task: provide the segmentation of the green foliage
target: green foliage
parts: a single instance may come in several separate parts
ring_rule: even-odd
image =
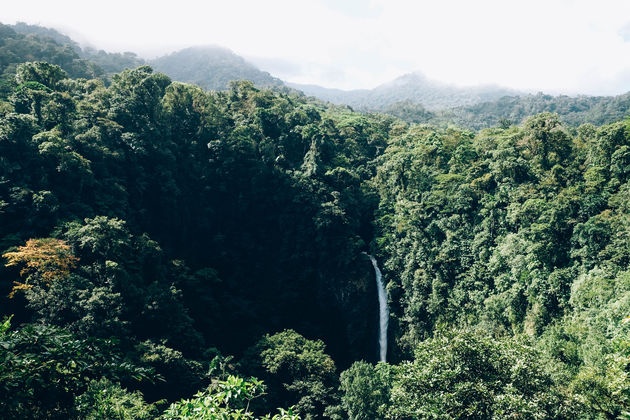
[[[21,30],[29,25],[19,24],[14,27],[0,24],[0,100],[8,97],[16,85],[15,76],[18,70],[20,80],[16,83],[22,83],[25,76],[29,80],[33,80],[51,88],[50,83],[55,83],[61,74],[48,72],[32,71],[38,65],[33,63],[19,69],[19,63],[32,62],[40,62],[39,66],[47,67],[51,70],[58,66],[65,71],[72,77],[92,78],[97,77],[103,72],[99,67],[82,59],[73,45],[69,45],[59,37],[53,36],[49,33],[26,31]]]
[[[114,380],[140,380],[149,378],[152,374],[148,369],[140,368],[126,360],[116,349],[116,343],[111,340],[100,340],[92,338],[79,338],[63,330],[53,327],[35,324],[29,324],[17,330],[3,333],[0,337],[0,389],[12,398],[5,398],[0,406],[0,414],[1,418],[65,419],[75,416],[75,399],[85,392],[91,379],[98,379],[104,377]]]
[[[40,84],[49,89],[55,89],[60,81],[67,77],[67,75],[59,66],[50,64],[46,62],[26,62],[18,65],[16,69],[16,81],[18,84],[35,83]]]
[[[531,116],[542,113],[556,113],[563,122],[571,126],[577,127],[586,123],[598,125],[609,124],[625,118],[630,100],[630,95],[626,93],[618,96],[578,96],[572,97],[563,95],[555,96],[539,93],[535,95],[507,96],[496,99],[466,106],[462,106],[441,112],[438,117],[432,120],[433,123],[451,123],[459,126],[477,130],[497,126],[504,125],[502,121],[520,124]]]
[[[127,69],[132,69],[144,65],[145,61],[132,52],[115,53],[107,52],[103,50],[97,50],[87,47],[82,50],[80,54],[84,60],[86,60],[90,63],[94,63],[95,68],[108,75],[109,75],[121,72]]]
[[[195,394],[195,398],[183,400],[173,404],[168,408],[163,416],[164,419],[253,419],[258,418],[249,409],[250,402],[254,399],[263,395],[263,382],[255,379],[247,380],[234,376],[230,376],[224,381],[219,381],[215,384],[215,388]],[[291,408],[287,410],[279,408],[279,414],[262,416],[260,419],[281,420],[300,420],[299,416],[293,413]]]
[[[54,45],[58,45],[66,51],[71,51],[76,53],[80,60],[76,60],[69,66],[64,66],[64,69],[71,72],[71,77],[87,77],[87,75],[76,75],[77,68],[84,66],[91,72],[90,77],[101,77],[120,72],[128,68],[135,68],[144,64],[144,60],[140,59],[135,53],[128,52],[120,53],[108,53],[102,50],[98,50],[88,47],[82,49],[79,44],[67,36],[62,34],[55,29],[42,27],[37,25],[29,25],[22,22],[18,22],[10,27],[13,31],[24,35],[28,38],[35,38],[48,44],[55,43]]]
[[[157,410],[154,405],[145,403],[140,392],[129,392],[118,385],[102,377],[101,379],[92,381],[88,384],[86,392],[77,397],[76,402],[76,410],[80,418],[88,420],[148,420],[157,418]]]
[[[253,360],[248,361],[262,372],[261,376],[268,384],[268,404],[272,406],[295,406],[295,411],[305,418],[320,418],[323,414],[326,407],[334,403],[337,380],[335,365],[332,359],[324,353],[324,343],[318,340],[314,341],[305,338],[291,329],[280,333],[264,336],[251,351]]]
[[[2,324],[0,324],[0,336],[4,336],[11,326],[11,320],[13,317],[13,315],[7,317],[5,316],[2,322]]]
[[[190,395],[210,381],[207,367],[200,362],[186,357],[182,352],[169,347],[163,344],[156,344],[150,340],[146,340],[136,346],[135,350],[138,354],[143,365],[149,367],[157,373],[161,377],[161,381],[143,389],[144,393],[150,398],[155,399],[162,397],[166,397],[170,400]]]
[[[404,100],[406,101],[397,102],[390,105],[383,109],[382,112],[396,117],[409,123],[423,124],[429,122],[435,118],[435,114],[427,110],[420,104],[415,103],[410,100]]]
[[[498,341],[481,334],[466,331],[455,334],[451,333],[427,340],[416,347],[414,362],[404,362],[395,368],[391,398],[392,402],[388,414],[388,418],[468,418],[472,419],[493,418],[575,418],[580,414],[572,411],[579,408],[570,395],[564,395],[546,372],[539,355],[532,349],[514,340]]]
[[[379,363],[375,366],[362,361],[356,362],[348,369],[341,373],[340,378],[341,405],[350,420],[367,420],[379,418],[384,418],[386,411],[390,405],[390,392],[392,385],[392,367],[384,363]]]

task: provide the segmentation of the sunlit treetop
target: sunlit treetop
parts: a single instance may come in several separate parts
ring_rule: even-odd
[[[53,238],[45,238],[41,239],[29,239],[24,246],[19,246],[16,251],[6,253],[2,256],[7,259],[6,267],[17,266],[22,266],[20,276],[26,280],[23,282],[16,282],[10,294],[11,298],[20,290],[24,290],[32,288],[34,283],[39,282],[45,284],[49,284],[58,279],[67,277],[71,269],[75,267],[78,260],[71,252],[71,248],[65,241]]]

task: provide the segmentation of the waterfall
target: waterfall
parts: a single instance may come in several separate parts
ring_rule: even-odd
[[[364,252],[370,259],[374,269],[378,293],[379,309],[379,334],[378,332],[379,341],[380,361],[386,361],[387,347],[387,333],[389,317],[389,309],[387,305],[387,294],[382,279],[382,274],[374,257]]]

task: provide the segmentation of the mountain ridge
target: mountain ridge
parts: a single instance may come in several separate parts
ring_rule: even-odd
[[[214,45],[201,45],[185,48],[149,61],[156,71],[163,72],[178,81],[195,84],[209,90],[224,90],[228,88],[230,81],[243,79],[252,81],[256,87],[265,88],[284,87],[284,83],[267,72],[261,70],[228,48]]]
[[[363,112],[378,112],[391,115],[410,123],[427,123],[456,126],[477,130],[501,124],[520,124],[526,117],[542,112],[555,112],[569,125],[588,123],[599,125],[615,121],[626,116],[630,107],[630,94],[610,96],[531,94],[495,85],[457,86],[433,80],[418,71],[405,74],[371,89],[344,90],[311,84],[300,84],[283,81],[227,48],[214,45],[202,45],[185,48],[151,60],[144,60],[132,52],[110,53],[90,47],[82,47],[70,37],[54,29],[19,22],[14,25],[3,25],[4,31],[2,37],[13,39],[4,47],[10,63],[18,42],[33,44],[27,61],[44,59],[59,64],[73,77],[100,77],[107,83],[110,76],[125,69],[147,64],[177,81],[195,84],[207,90],[226,90],[232,80],[250,80],[258,88],[278,89],[286,92],[293,89],[326,102],[339,105],[346,105]],[[5,66],[1,91],[5,97],[12,88],[11,66]],[[45,52],[59,49],[55,56],[48,57]],[[36,48],[38,38],[41,46]],[[11,38],[17,36],[24,39]]]
[[[291,87],[302,91],[306,94],[337,104],[345,104],[362,110],[381,111],[395,103],[409,100],[431,110],[437,110],[461,106],[471,105],[508,96],[521,95],[519,91],[494,85],[482,85],[466,87],[460,87],[430,79],[420,71],[404,74],[390,81],[369,89],[344,90],[327,88],[317,85],[308,85],[292,83],[286,83]]]

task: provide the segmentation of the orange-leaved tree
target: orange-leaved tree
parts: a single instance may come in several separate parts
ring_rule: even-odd
[[[8,267],[13,266],[23,265],[19,275],[25,280],[22,282],[15,281],[14,286],[9,296],[13,297],[17,291],[31,289],[36,284],[43,284],[48,285],[53,281],[58,279],[67,277],[71,269],[75,267],[78,260],[71,252],[71,248],[65,241],[53,238],[44,238],[40,239],[29,239],[24,246],[19,246],[15,252],[8,252],[2,255],[8,261],[5,265]]]

